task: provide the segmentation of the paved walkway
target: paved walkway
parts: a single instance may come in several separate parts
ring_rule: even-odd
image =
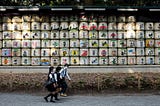
[[[143,94],[127,95],[121,95],[123,94],[117,95],[113,95],[97,96],[79,96],[77,95],[65,97],[60,97],[60,101],[56,101],[56,103],[46,103],[44,100],[42,95],[33,95],[29,94],[7,93],[0,93],[0,106],[160,106],[160,95]]]

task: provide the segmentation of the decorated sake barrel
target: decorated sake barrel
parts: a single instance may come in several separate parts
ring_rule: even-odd
[[[80,42],[80,47],[83,48],[87,48],[89,44],[88,40],[84,39],[81,39]]]
[[[134,30],[127,30],[126,35],[127,33],[127,38],[132,39],[136,38],[136,35]]]
[[[69,17],[65,15],[66,16],[60,16],[60,21],[64,21],[65,23],[65,21],[69,21]]]
[[[160,55],[160,49],[159,48],[155,48],[155,55],[158,56]]]
[[[125,29],[129,31],[131,30],[135,30],[135,25],[136,27],[135,23],[131,22],[130,22],[126,24],[126,28]]]
[[[135,48],[127,48],[127,55],[130,56],[135,56],[136,52],[135,53]]]
[[[69,33],[69,37],[70,39],[74,38],[78,38],[79,36],[78,35],[78,31],[76,30],[70,30]]]
[[[145,28],[145,26],[144,22],[136,22],[136,30],[144,30]]]
[[[146,22],[145,25],[145,30],[153,30],[154,29],[154,25],[153,22]]]
[[[106,22],[107,20],[107,16],[101,15],[98,16],[98,21],[101,22]]]
[[[89,27],[87,22],[80,22],[79,26],[79,30],[88,30],[88,26]]]
[[[79,56],[79,49],[77,48],[71,48],[70,51],[70,56]]]
[[[51,25],[51,30],[58,30],[59,28],[59,23],[57,22],[52,22]]]
[[[19,57],[12,57],[12,62],[10,63],[14,66],[17,66],[21,64],[21,58]]]
[[[125,22],[126,22],[126,17],[124,16],[119,16],[118,18],[118,22],[121,22],[119,23],[123,22],[122,23]]]
[[[22,17],[18,16],[14,16],[12,19],[13,24],[14,23],[18,23],[22,22]]]
[[[135,47],[136,46],[136,42],[135,39],[128,39],[127,42],[127,47]]]
[[[51,16],[50,21],[52,22],[56,22],[54,21],[58,22],[59,21],[59,17],[55,15],[53,16]]]
[[[51,56],[59,56],[60,54],[59,55],[60,52],[58,48],[51,48]]]
[[[69,47],[69,40],[61,40],[60,43],[60,47]]]
[[[152,66],[155,62],[155,58],[152,56],[147,56],[146,59],[146,64],[151,64]]]
[[[160,39],[160,31],[155,31],[155,39]]]
[[[30,39],[30,31],[22,31],[22,39]]]
[[[116,48],[110,48],[109,51],[109,56],[117,56],[117,52],[118,53]]]
[[[142,30],[138,31],[140,30],[136,31],[136,38],[139,39],[143,39],[144,37],[144,31],[140,31]]]
[[[110,39],[114,39],[118,38],[118,35],[116,31],[110,31],[109,30],[108,35]]]
[[[23,48],[27,48],[31,47],[31,43],[30,40],[22,40],[22,46]]]
[[[41,39],[49,39],[50,37],[50,31],[41,31]]]
[[[89,64],[94,65],[98,65],[99,61],[98,62],[98,57],[89,57]]]
[[[69,27],[70,30],[77,29],[78,29],[78,22],[70,22]]]
[[[31,30],[40,30],[41,29],[40,24],[39,22],[32,22],[31,25]]]
[[[12,29],[12,24],[10,23],[3,23],[2,27],[3,31],[11,31]]]
[[[21,49],[17,48],[12,48],[12,55],[13,57],[20,56],[21,56]]]
[[[92,31],[93,30],[97,30],[98,29],[97,24],[96,22],[90,22],[89,25],[89,29],[88,30]]]
[[[91,16],[88,16],[88,21],[93,22],[97,22],[98,21],[97,16],[93,15],[89,15]]]
[[[137,59],[137,64],[146,64],[146,58],[144,57],[137,57],[136,61]]]
[[[69,49],[67,48],[62,48],[60,49],[61,53],[60,51],[60,56],[65,56],[63,57],[68,56],[71,55],[69,53]]]
[[[2,57],[2,65],[6,66],[7,65],[11,65],[12,60],[11,57]]]
[[[134,16],[128,16],[127,18],[127,22],[135,22],[136,21],[136,17]]]
[[[79,20],[78,16],[76,15],[71,15],[69,19],[70,21],[74,21],[75,22]]]
[[[108,57],[99,57],[99,65],[108,65]]]
[[[154,30],[160,30],[160,22],[156,22],[154,25]]]
[[[99,38],[100,39],[104,39],[108,38],[108,32],[106,31],[100,31],[98,32]]]
[[[22,57],[21,64],[25,66],[27,66],[31,64],[31,58],[29,57]]]
[[[11,49],[2,49],[2,56],[6,57],[10,57],[12,54],[12,53]]]
[[[123,39],[127,38],[127,35],[125,31],[118,31],[117,35],[118,33],[118,39]]]
[[[56,30],[54,31],[55,30],[51,31],[51,33],[50,38],[53,39],[59,39],[60,37],[59,31]]]
[[[108,23],[108,30],[117,30],[117,26],[116,22],[112,22]]]
[[[145,47],[145,40],[143,39],[140,39],[136,40],[136,47]]]
[[[145,55],[145,53],[144,48],[136,48],[136,55],[139,56]]]
[[[46,39],[42,40],[41,41],[41,47],[45,48],[49,46],[50,44],[50,40]]]
[[[117,22],[117,20],[116,16],[109,16],[108,18],[108,22]]]
[[[21,40],[12,40],[12,48],[20,48],[21,46]]]
[[[22,28],[22,24],[20,23],[12,23],[12,30],[14,31],[23,29]]]
[[[41,57],[41,62],[40,60],[41,64],[41,65],[45,65],[46,66],[50,65],[50,58],[48,57]]]
[[[127,41],[123,39],[119,40],[118,41],[118,47],[127,47],[127,42],[126,44]]]
[[[89,63],[89,58],[87,57],[80,57],[80,65],[88,65]]]
[[[31,29],[30,24],[29,22],[22,22],[21,26],[22,28],[22,30],[30,30]]]
[[[39,31],[31,31],[31,38],[34,39],[40,39],[41,35],[41,32]]]
[[[119,48],[118,51],[118,56],[126,56],[127,54],[127,49],[125,48]]]
[[[126,23],[121,22],[119,23],[118,24],[118,30],[126,30]]]
[[[71,58],[70,61],[71,59],[71,64],[74,65],[79,65],[79,57],[69,57]]]
[[[88,17],[85,15],[81,15],[79,19],[81,21],[88,21]]]
[[[69,34],[68,31],[64,30],[60,31],[60,38],[63,39],[69,38]]]
[[[52,66],[56,66],[60,64],[60,58],[58,57],[51,57],[51,64]]]
[[[31,20],[31,16],[29,15],[23,15],[22,18],[22,22],[30,22]]]
[[[99,47],[109,47],[109,41],[107,40],[99,40]]]
[[[67,64],[69,63],[70,65],[70,61],[69,57],[61,57],[60,60],[60,62],[62,65]]]
[[[82,57],[86,57],[90,54],[89,53],[88,49],[82,49],[81,47],[80,52],[80,56]]]
[[[49,22],[50,21],[49,16],[42,16],[40,19],[41,22]]]
[[[3,39],[12,39],[12,32],[10,31],[3,31]]]
[[[118,64],[124,65],[127,64],[127,57],[118,57]]]
[[[92,47],[98,47],[98,40],[89,40],[89,46]]]
[[[60,25],[60,29],[63,30],[68,30],[69,27],[68,22],[61,22]]]
[[[160,57],[158,56],[156,56],[155,59],[155,64],[160,64]]]
[[[92,39],[97,39],[98,37],[98,31],[89,31],[89,38]]]
[[[38,48],[42,47],[41,46],[41,44],[40,40],[32,40],[31,42],[31,46],[33,49]],[[34,53],[36,57],[38,54],[38,52],[36,51]]]
[[[34,56],[32,57],[37,56],[41,56],[40,53],[41,55],[40,49],[36,49],[34,48],[32,49],[31,50],[31,56]]]
[[[98,56],[98,49],[94,48],[95,49],[92,48],[90,49],[89,50],[89,56]]]
[[[79,40],[77,39],[74,39],[70,40],[70,47],[79,47]]]
[[[8,23],[12,22],[12,21],[11,17],[7,16],[4,16],[3,18],[3,22],[10,22]]]
[[[38,65],[36,66],[40,65],[41,61],[40,63],[40,58],[38,57],[32,57],[31,60],[31,65],[35,66]]]
[[[82,38],[88,38],[88,31],[82,30],[80,31],[79,32],[79,36],[80,40]]]
[[[31,17],[31,21],[34,22],[40,22],[40,17],[37,15],[32,15]]]
[[[41,56],[50,56],[50,49],[41,49]]]
[[[41,30],[50,30],[50,23],[44,22],[46,23],[41,23]]]
[[[104,48],[100,48],[99,51],[99,56],[108,56],[108,49]]]
[[[149,30],[145,32],[145,37],[148,38],[154,38],[154,31],[149,31]]]
[[[98,26],[98,30],[107,30],[108,27],[106,22],[100,22]]]
[[[27,57],[32,55],[29,53],[31,53],[30,49],[22,49],[21,54],[22,57]]]

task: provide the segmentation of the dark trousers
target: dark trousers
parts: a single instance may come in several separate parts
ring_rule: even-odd
[[[66,93],[66,91],[68,87],[67,83],[66,83],[65,79],[62,79],[61,83],[61,87],[62,87],[61,93]]]

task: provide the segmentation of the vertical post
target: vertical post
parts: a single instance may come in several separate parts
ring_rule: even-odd
[[[141,81],[141,76],[139,72],[138,75],[138,90],[142,89],[141,88],[141,82],[140,79]]]
[[[13,81],[13,74],[11,70],[10,72],[9,83],[9,87],[10,91],[12,91],[13,83],[12,79]]]

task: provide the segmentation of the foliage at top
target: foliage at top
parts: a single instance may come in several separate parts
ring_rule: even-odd
[[[160,0],[1,0],[0,2],[1,6],[79,6],[77,5],[86,6],[160,6]]]

